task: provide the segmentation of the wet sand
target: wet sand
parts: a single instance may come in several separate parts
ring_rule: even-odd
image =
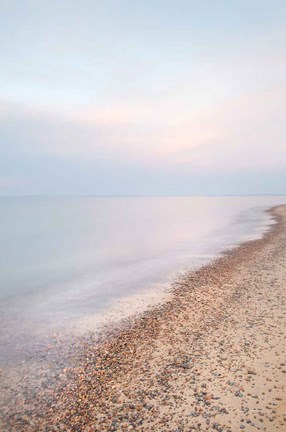
[[[51,374],[41,372],[32,392],[28,369],[18,388],[5,388],[7,395],[2,399],[0,431],[22,431],[165,431],[182,432],[194,430],[207,431],[286,431],[286,205],[270,210],[278,223],[260,240],[245,243],[212,264],[183,276],[174,285],[172,298],[163,305],[123,323],[120,330],[107,329],[100,344],[93,334],[61,345],[55,340],[55,347],[46,345],[46,362],[58,366]]]

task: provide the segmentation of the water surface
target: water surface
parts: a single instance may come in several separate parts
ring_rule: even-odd
[[[269,207],[286,201],[286,197],[254,196],[248,197],[197,197],[83,198],[0,198],[0,269],[1,329],[0,340],[2,347],[0,354],[3,361],[11,356],[16,347],[37,335],[78,330],[84,321],[84,330],[97,330],[96,318],[118,303],[119,299],[127,298],[141,292],[146,296],[159,286],[167,285],[178,272],[206,263],[224,249],[246,240],[259,237],[271,223],[271,218],[264,210]]]

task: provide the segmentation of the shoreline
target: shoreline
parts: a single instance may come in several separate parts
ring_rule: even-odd
[[[238,423],[230,422],[233,407],[237,405],[245,405],[246,392],[236,385],[237,374],[224,364],[229,362],[236,368],[235,361],[227,350],[220,351],[221,342],[227,340],[230,345],[237,333],[231,334],[226,332],[241,321],[229,316],[230,310],[245,316],[245,299],[250,302],[255,292],[241,285],[242,281],[258,289],[259,271],[249,263],[250,258],[259,267],[267,252],[272,258],[279,248],[286,254],[283,234],[286,225],[286,206],[278,206],[268,210],[277,222],[260,239],[248,241],[224,253],[222,257],[209,264],[182,276],[173,286],[173,297],[165,303],[123,322],[123,327],[119,330],[110,329],[97,347],[93,334],[77,340],[71,350],[74,364],[64,368],[52,379],[45,383],[45,389],[41,389],[36,399],[32,397],[18,399],[3,418],[4,431],[41,431],[48,427],[56,431],[120,431],[126,430],[143,431],[236,430],[240,429],[261,430],[284,430],[278,415],[265,426],[266,413],[256,422],[249,411],[236,408],[242,418]],[[232,385],[224,383],[226,393],[235,388],[233,406],[228,407],[228,399],[220,393],[220,377],[223,373],[229,375]],[[236,342],[237,358],[247,362],[247,356],[240,352],[240,343]],[[246,377],[253,381],[258,373],[250,368]],[[286,272],[281,276],[286,285]],[[255,272],[255,283],[250,271]],[[210,372],[215,365],[216,374]],[[215,340],[215,332],[221,332]],[[286,316],[281,312],[282,321]],[[47,409],[47,399],[51,404]],[[274,324],[270,322],[268,330]],[[209,346],[209,353],[204,351]],[[259,325],[252,324],[257,329]],[[246,334],[241,332],[244,339]]]
[[[109,333],[111,329],[120,329],[127,325],[139,316],[155,309],[156,310],[161,307],[167,302],[172,300],[174,292],[174,286],[188,274],[196,272],[201,269],[211,265],[222,258],[227,254],[231,253],[241,246],[249,242],[263,239],[266,234],[271,231],[276,222],[271,213],[272,206],[261,210],[261,214],[268,215],[269,219],[260,220],[260,223],[263,227],[263,232],[257,225],[255,228],[256,232],[246,234],[247,239],[237,239],[231,244],[226,244],[219,249],[213,251],[208,255],[201,255],[202,263],[191,264],[173,272],[169,277],[148,287],[141,289],[137,292],[129,294],[125,296],[117,298],[115,304],[112,303],[109,309],[96,315],[89,315],[83,318],[78,321],[78,331],[73,330],[73,336],[82,337],[86,333],[96,333],[103,336],[100,340],[104,339],[104,334]],[[224,231],[229,231],[234,222],[232,220],[232,224],[226,226]],[[93,329],[95,322],[98,326],[98,330]],[[92,326],[88,325],[89,320],[94,324]]]

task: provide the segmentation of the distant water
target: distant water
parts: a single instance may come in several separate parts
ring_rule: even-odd
[[[268,207],[286,202],[286,197],[264,196],[252,197],[206,197],[128,198],[0,198],[0,315],[2,352],[0,352],[0,360],[9,357],[9,350],[37,334],[76,329],[83,318],[90,317],[89,330],[96,329],[96,321],[91,318],[98,316],[113,306],[119,300],[146,290],[150,292],[161,284],[166,284],[179,272],[202,264],[217,256],[223,250],[249,239],[258,238],[267,228],[271,222],[271,217],[263,211]]]

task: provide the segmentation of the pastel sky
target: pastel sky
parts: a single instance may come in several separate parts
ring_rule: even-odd
[[[0,0],[0,195],[153,195],[286,193],[286,0],[280,0],[78,0]]]

